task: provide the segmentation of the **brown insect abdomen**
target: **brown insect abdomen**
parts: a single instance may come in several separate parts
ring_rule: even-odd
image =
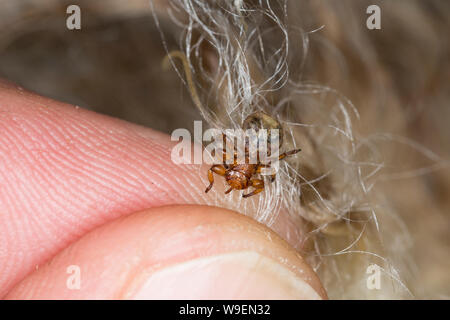
[[[238,190],[247,188],[248,186],[248,181],[247,177],[240,172],[236,171],[229,171],[226,176],[226,182],[234,189],[238,189]]]
[[[238,165],[234,165],[226,175],[226,180],[229,185],[234,189],[239,189],[237,190],[246,189],[249,185],[249,181],[255,172],[256,165],[243,164]]]

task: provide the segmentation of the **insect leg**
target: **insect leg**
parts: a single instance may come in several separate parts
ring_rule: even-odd
[[[284,154],[279,155],[279,160],[281,160],[288,156],[294,155],[295,154],[301,151],[301,149],[295,149],[293,150],[292,150],[288,152],[282,153]]]
[[[225,176],[226,172],[226,168],[222,165],[213,165],[208,171],[208,179],[210,183],[210,185],[206,188],[205,193],[207,193],[212,187],[214,182],[214,178],[213,173],[220,174],[218,175]]]
[[[250,185],[254,187],[256,189],[250,193],[246,194],[243,195],[244,198],[248,198],[249,197],[257,194],[264,190],[264,181],[260,179],[253,179],[250,181]]]
[[[270,178],[270,182],[273,183],[274,182],[276,177],[276,173],[275,173],[271,175]]]

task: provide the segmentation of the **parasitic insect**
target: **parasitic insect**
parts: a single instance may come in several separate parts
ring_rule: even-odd
[[[261,169],[270,167],[270,164],[265,164],[261,163],[259,157],[256,164],[250,164],[248,150],[248,146],[246,143],[245,156],[245,163],[237,163],[236,150],[234,154],[234,160],[232,164],[225,163],[226,158],[224,147],[224,160],[222,164],[214,164],[208,171],[208,179],[210,183],[208,187],[206,188],[205,193],[209,192],[213,186],[214,180],[214,173],[224,177],[230,188],[224,193],[227,194],[233,190],[243,190],[253,186],[254,190],[251,192],[243,195],[244,199],[257,194],[264,190],[264,181],[259,178],[255,178],[255,176],[261,173]],[[281,128],[278,122],[263,112],[256,112],[247,118],[244,122],[243,127],[244,129],[255,128],[255,124],[259,121],[260,128],[265,125],[277,129]],[[298,153],[302,149],[296,149],[283,153],[279,155],[278,160],[281,160],[288,156]],[[273,182],[276,174],[271,174],[271,182]],[[223,135],[224,143],[227,137]],[[281,133],[279,139],[282,139]]]

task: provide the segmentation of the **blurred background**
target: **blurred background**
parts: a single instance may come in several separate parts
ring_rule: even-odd
[[[335,1],[331,0],[303,1],[289,1],[291,18],[305,30],[313,30],[325,26],[317,35],[312,37],[302,78],[325,84],[336,89],[351,100],[361,114],[361,120],[356,126],[362,136],[375,133],[386,133],[407,138],[406,147],[388,145],[383,151],[392,155],[391,172],[382,186],[411,236],[411,254],[416,277],[410,281],[415,296],[421,298],[450,298],[450,292],[450,139],[450,0],[417,0],[379,1],[353,0]],[[166,53],[147,0],[66,1],[62,0],[0,0],[0,77],[10,80],[27,89],[52,98],[169,133],[180,127],[191,129],[193,121],[202,119],[192,104],[189,93],[176,73],[162,71],[161,62]],[[161,28],[165,30],[167,46],[172,49],[178,49],[182,32],[169,18],[161,14]],[[75,3],[81,7],[81,30],[70,31],[66,27],[66,7]],[[366,25],[366,9],[371,3],[381,6],[381,30],[367,30]],[[155,1],[157,10],[165,6],[165,0]],[[434,161],[423,155],[432,152]]]

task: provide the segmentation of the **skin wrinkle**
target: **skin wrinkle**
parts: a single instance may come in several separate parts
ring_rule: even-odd
[[[158,171],[154,170],[153,173],[159,175],[161,179],[165,179],[164,175],[160,175],[160,173]],[[118,142],[117,138],[115,141]],[[136,181],[140,181],[138,180],[136,179]],[[187,199],[182,199],[185,200]]]
[[[31,230],[32,234],[33,237],[37,238],[37,235],[40,233],[35,231],[39,228],[34,227],[33,229],[32,224],[33,221],[27,220],[25,220],[26,224],[22,225],[22,227],[29,227],[26,229]],[[15,237],[13,238],[17,239],[14,241],[19,241],[21,235],[29,233],[30,232],[17,232]],[[38,226],[41,222],[34,217],[34,215],[30,215],[30,218],[34,220],[35,221]],[[24,192],[18,194],[22,196],[28,193]],[[17,201],[15,202],[22,203],[28,203],[25,201]],[[28,208],[30,209],[29,212],[33,212],[34,210],[34,208]],[[14,221],[14,219],[10,219],[12,218],[10,216],[8,220],[10,220]],[[18,185],[20,186],[23,184],[19,183]],[[15,228],[18,229],[19,231],[19,228]],[[15,184],[10,184],[13,185]]]
[[[91,163],[92,169],[89,173],[90,176],[94,175],[98,175],[100,176],[97,182],[100,184],[105,180],[105,184],[113,183],[113,184],[118,182],[116,181],[121,179],[121,178],[119,174],[115,174],[113,170],[112,172],[112,179],[108,178],[108,176],[106,175],[102,175],[102,172],[103,166],[96,166],[94,160],[100,161],[101,164],[103,162],[101,157],[96,157],[93,152],[91,157],[93,158],[88,158],[85,160],[83,160],[83,157],[78,157],[74,163],[78,162],[78,161],[83,164],[84,163]],[[89,156],[89,149],[85,149],[87,150],[82,150],[81,153],[84,156]],[[114,188],[111,188],[111,191],[114,191]],[[112,169],[116,169],[113,166]],[[89,169],[88,165],[86,168]],[[106,160],[105,163],[107,163]]]
[[[52,172],[48,172],[47,175],[41,173],[38,180],[41,187],[41,196],[43,192],[45,195],[44,197],[40,197],[36,201],[41,207],[43,203],[53,203],[53,210],[46,210],[50,213],[46,218],[51,221],[57,220],[61,224],[68,226],[75,221],[73,218],[71,222],[68,218],[65,220],[59,217],[56,212],[63,212],[68,202],[73,202],[72,199],[64,200],[60,193],[57,189],[53,188],[50,182],[46,177],[49,176],[54,176]],[[32,217],[33,221],[29,222],[35,224],[35,223],[39,224],[39,220],[33,214]],[[58,223],[52,223],[48,224],[50,228],[54,225],[58,225]],[[44,228],[40,228],[41,232],[47,231]],[[43,184],[43,180],[46,180],[47,184]],[[67,215],[67,218],[72,217],[69,215]],[[54,230],[47,230],[48,232]],[[52,228],[58,231],[58,229]],[[33,190],[33,188],[30,189]]]
[[[45,190],[49,187],[51,187],[49,184],[46,188],[46,186],[42,186],[42,176],[46,177],[44,176],[46,175],[41,175],[39,181],[39,183],[41,186],[40,190]],[[48,210],[49,213],[53,216],[57,217],[57,216],[53,214],[53,210]],[[25,151],[24,156],[28,157],[28,156],[33,153],[26,153]],[[21,183],[18,185],[26,185],[26,183]],[[52,162],[53,165],[59,163],[57,162]],[[53,175],[53,172],[48,172],[48,174]],[[27,203],[27,201],[21,201],[21,203]],[[41,203],[46,203],[48,202],[38,201]],[[34,189],[32,187],[30,191],[34,191]],[[70,199],[68,200],[64,200],[64,202],[70,201]],[[50,155],[52,155],[51,151],[49,154]],[[23,139],[17,139],[19,141]],[[28,194],[24,192],[23,192],[23,194]],[[61,208],[64,206],[60,206]],[[50,226],[53,224],[49,224]],[[62,219],[59,220],[63,221]],[[32,161],[29,162],[32,163]],[[36,173],[36,171],[33,172]],[[86,193],[85,196],[87,195]],[[66,222],[69,223],[71,222]],[[53,199],[55,199],[54,197]]]
[[[120,179],[122,178],[126,185],[127,183],[129,186],[129,183],[124,176],[123,178],[118,174],[117,173],[117,178]],[[102,157],[98,157],[100,161],[102,158]],[[119,141],[116,138],[115,142]],[[137,179],[135,179],[135,181],[140,181]],[[102,167],[96,167],[99,169]],[[94,172],[97,172],[97,170],[94,170]],[[134,176],[137,178],[137,175]],[[130,175],[130,173],[127,174]],[[105,178],[107,177],[106,175]],[[132,179],[131,181],[133,181]],[[126,188],[125,190],[127,190]]]

